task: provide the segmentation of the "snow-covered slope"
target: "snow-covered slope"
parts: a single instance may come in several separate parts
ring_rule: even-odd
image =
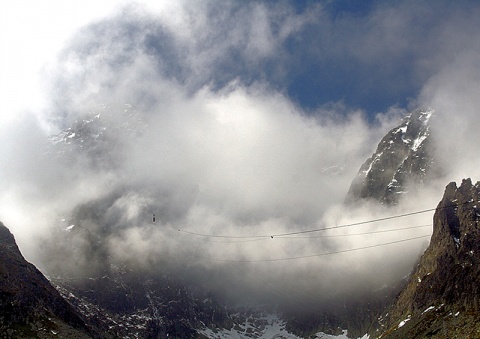
[[[230,329],[213,329],[209,328],[199,331],[199,333],[204,335],[208,338],[217,339],[242,338],[273,339],[302,339],[302,338],[287,331],[286,328],[286,323],[276,314],[263,312],[259,316],[247,318],[244,323],[239,323]],[[316,339],[348,339],[347,332],[345,329],[340,335],[332,335],[319,332],[309,338]]]

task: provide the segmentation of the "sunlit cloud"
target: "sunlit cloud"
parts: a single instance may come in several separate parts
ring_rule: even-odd
[[[473,13],[464,8],[453,11],[445,2],[434,13],[450,14],[439,24],[433,22],[432,8],[406,1],[395,5],[379,5],[368,15],[333,16],[323,4],[314,4],[299,12],[291,2],[238,4],[224,1],[200,3],[175,2],[107,4],[94,14],[86,4],[71,7],[58,3],[56,20],[37,18],[41,31],[23,31],[11,16],[7,27],[16,27],[19,34],[6,36],[13,51],[1,64],[9,75],[1,87],[17,94],[4,106],[16,114],[2,120],[0,153],[2,157],[0,187],[2,191],[0,217],[15,233],[27,257],[47,270],[38,240],[58,236],[72,239],[72,248],[62,248],[63,253],[86,244],[81,236],[73,237],[75,227],[83,227],[102,234],[105,248],[112,258],[145,266],[162,261],[171,269],[201,280],[214,272],[253,288],[259,284],[253,277],[260,272],[283,289],[302,276],[305,290],[338,286],[348,290],[351,280],[380,285],[407,273],[425,245],[423,241],[327,255],[338,251],[373,246],[427,233],[417,229],[380,233],[355,234],[429,224],[431,213],[389,224],[375,222],[360,228],[333,229],[309,238],[272,238],[267,235],[318,229],[364,221],[436,206],[446,182],[434,182],[392,210],[373,205],[346,208],[343,203],[350,184],[362,163],[371,155],[382,136],[412,107],[423,106],[434,107],[437,113],[432,131],[436,136],[439,164],[445,166],[448,180],[459,180],[465,176],[478,177],[477,135],[478,125],[478,48],[473,42],[478,35]],[[350,97],[375,96],[381,86],[386,99],[405,92],[408,97],[393,102],[382,112],[363,109]],[[10,67],[15,57],[28,54],[20,40],[32,41],[38,38],[42,45],[28,45],[39,53],[19,61],[18,70]],[[231,264],[227,261],[256,261],[316,255],[320,255],[292,262]],[[41,69],[42,90],[30,88],[29,79]],[[321,84],[310,97],[314,105],[304,103],[299,92],[309,92],[314,84]],[[345,85],[345,96],[327,90]],[[261,234],[267,239],[227,238]],[[78,10],[77,20],[65,20]],[[456,134],[444,131],[455,125]],[[81,136],[77,127],[87,125]],[[14,13],[22,13],[23,7],[17,6]],[[320,73],[305,74],[318,68]]]

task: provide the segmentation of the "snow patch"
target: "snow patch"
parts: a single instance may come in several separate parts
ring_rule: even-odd
[[[422,314],[423,314],[430,311],[435,309],[435,306],[431,306],[429,307],[422,312]]]
[[[400,186],[398,182],[395,178],[393,178],[390,183],[389,183],[387,187],[389,188],[396,187],[400,187]]]
[[[408,126],[404,126],[400,127],[395,131],[392,133],[396,134],[400,132],[403,134],[405,134],[407,130]]]
[[[274,339],[272,338],[281,339],[300,339],[302,338],[288,332],[285,328],[285,322],[279,318],[277,314],[268,314],[261,318],[267,323],[264,327],[260,329],[247,319],[243,324],[236,324],[236,328],[228,329],[215,329],[207,328],[197,331],[209,338],[216,339],[239,338],[251,338],[254,332],[255,334],[254,338],[265,339]],[[321,332],[316,333],[312,338],[319,339],[348,339],[347,330],[343,330],[341,335],[332,335]],[[360,339],[369,339],[369,335],[365,335]]]
[[[400,328],[404,326],[407,322],[411,320],[411,315],[409,315],[407,319],[406,317],[406,319],[401,321],[398,326],[397,328]]]
[[[435,111],[433,109],[430,109],[426,110],[427,111],[421,113],[423,120],[423,124],[425,124],[426,125],[431,117]]]
[[[363,172],[366,177],[368,174],[371,170],[375,162],[379,161],[381,156],[383,155],[383,152],[382,152],[378,154],[376,154],[375,158],[371,161],[368,169],[364,171]]]
[[[342,334],[338,335],[338,336],[321,333],[317,333],[314,338],[319,339],[348,339],[347,333],[348,331],[343,329]],[[366,335],[364,335],[361,339],[367,339],[370,338]]]
[[[425,134],[423,134],[413,142],[413,144],[410,150],[417,151],[420,146],[427,137],[427,135]]]

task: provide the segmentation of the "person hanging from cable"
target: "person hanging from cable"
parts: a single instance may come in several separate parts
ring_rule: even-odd
[[[154,212],[153,214],[153,217],[152,220],[154,224],[156,220],[156,216]]]

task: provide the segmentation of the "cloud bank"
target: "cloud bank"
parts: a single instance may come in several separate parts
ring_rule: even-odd
[[[380,233],[356,234],[432,223],[430,214],[395,221],[316,233],[309,237],[267,237],[273,235],[348,224],[435,206],[447,181],[425,190],[394,210],[386,210],[370,205],[347,211],[342,204],[350,184],[361,164],[371,155],[380,139],[406,111],[396,106],[382,113],[360,111],[337,95],[322,105],[301,104],[302,91],[313,96],[306,84],[322,84],[317,95],[325,101],[329,86],[338,90],[338,78],[363,76],[351,88],[354,96],[371,95],[380,84],[393,94],[413,86],[419,95],[404,99],[414,106],[431,106],[437,110],[436,124],[432,127],[438,136],[439,161],[447,170],[446,179],[478,178],[478,158],[476,154],[478,115],[478,48],[475,11],[442,3],[434,11],[426,5],[407,1],[394,5],[378,5],[367,15],[332,16],[327,7],[316,4],[299,11],[291,3],[237,3],[221,1],[190,5],[179,3],[154,8],[137,4],[126,5],[119,13],[78,30],[55,63],[48,65],[49,105],[45,115],[32,114],[1,129],[2,179],[0,183],[2,194],[0,217],[15,233],[26,256],[47,271],[88,265],[107,257],[145,267],[168,269],[196,283],[227,291],[233,284],[271,295],[312,295],[313,291],[331,293],[382,285],[407,273],[425,244],[420,241],[304,259],[253,263],[228,261],[257,261],[319,254],[372,246],[429,233],[424,229]],[[59,262],[41,256],[48,238],[58,245],[48,252],[62,255]],[[304,75],[317,67],[319,79],[309,83]],[[330,75],[325,71],[329,66],[340,70]],[[101,244],[101,250],[92,251],[92,242]],[[265,234],[267,238],[240,238]],[[446,18],[440,23],[435,20],[439,14]],[[64,245],[56,239],[70,239]]]

